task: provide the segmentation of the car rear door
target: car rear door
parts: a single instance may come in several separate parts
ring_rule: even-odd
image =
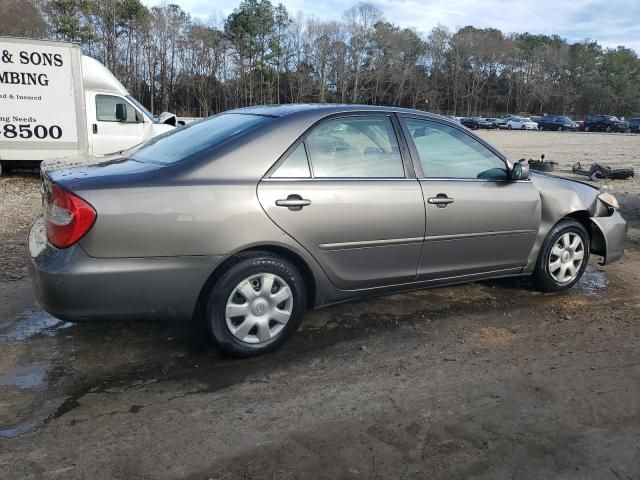
[[[426,232],[424,246],[418,269],[418,279],[426,280],[461,277],[494,272],[498,274],[519,272],[525,266],[538,232],[541,214],[540,194],[531,181],[509,181],[506,162],[498,153],[470,133],[451,125],[418,117],[406,116],[401,119],[426,203]]]
[[[262,206],[271,219],[315,257],[335,286],[347,290],[415,281],[425,230],[425,207],[420,185],[414,174],[408,154],[398,139],[399,124],[394,115],[368,113],[333,117],[320,122],[292,146],[259,184],[258,196]]]

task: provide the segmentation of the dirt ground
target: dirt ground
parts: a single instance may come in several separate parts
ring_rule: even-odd
[[[28,226],[39,211],[38,176],[18,174],[0,180],[0,478],[239,479],[321,478],[326,479],[640,479],[640,191],[638,180],[595,182],[617,194],[630,227],[626,256],[619,262],[602,268],[594,259],[580,285],[564,294],[539,294],[524,281],[502,280],[376,298],[312,312],[292,340],[276,354],[243,361],[225,359],[214,349],[200,326],[186,324],[110,323],[71,325],[56,320],[41,311],[34,302],[24,258],[24,241]],[[560,174],[567,174],[575,161],[632,166],[640,173],[640,135],[502,131],[480,133],[514,159],[545,156],[559,163]]]

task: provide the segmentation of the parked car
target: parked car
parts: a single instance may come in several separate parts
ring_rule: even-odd
[[[525,130],[538,130],[538,125],[534,122],[528,118],[522,117],[513,117],[507,121],[507,129],[512,130],[512,129]]]
[[[71,321],[110,319],[204,318],[221,350],[233,356],[251,356],[276,349],[298,329],[306,310],[371,295],[507,276],[531,276],[543,291],[565,291],[581,279],[591,253],[603,256],[605,264],[621,258],[627,227],[614,197],[582,182],[529,172],[526,164],[509,162],[502,153],[466,128],[446,118],[419,111],[370,106],[340,105],[281,105],[232,110],[186,126],[114,156],[101,163],[59,170],[45,168],[42,173],[44,214],[31,229],[28,242],[32,275],[40,305],[54,316]]]
[[[463,118],[460,123],[466,127],[473,130],[484,129],[491,129],[495,128],[494,124],[486,119],[478,117],[470,117],[468,118]]]
[[[608,115],[587,115],[584,122],[584,131],[588,132],[593,131],[620,132],[627,132],[629,129],[629,123],[621,120],[614,116]]]
[[[629,122],[629,128],[631,132],[640,133],[640,118],[632,118]]]
[[[516,117],[517,116],[512,114],[508,114],[504,116],[503,116],[498,119],[496,123],[499,129],[507,129],[507,122],[512,118]]]
[[[484,119],[492,124],[492,128],[497,129],[499,128],[500,119],[498,118],[496,118],[488,117]]]
[[[539,119],[538,124],[538,128],[541,130],[554,130],[561,131],[565,130],[576,131],[578,130],[578,124],[569,118],[569,117],[557,115],[547,115]]]

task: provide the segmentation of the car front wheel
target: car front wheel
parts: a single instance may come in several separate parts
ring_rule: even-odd
[[[554,226],[548,234],[539,253],[533,276],[536,286],[545,292],[554,292],[569,289],[579,281],[585,270],[589,260],[590,242],[589,234],[582,224],[572,219],[565,219]]]
[[[212,288],[206,304],[206,318],[214,339],[225,354],[237,357],[250,357],[270,352],[281,346],[297,329],[302,321],[306,307],[305,288],[303,277],[295,266],[285,258],[268,252],[251,252],[238,257],[230,267],[221,275]]]

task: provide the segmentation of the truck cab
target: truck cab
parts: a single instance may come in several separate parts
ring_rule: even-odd
[[[92,155],[104,155],[124,150],[163,133],[173,130],[175,125],[164,124],[128,93],[124,87],[107,68],[91,57],[82,56],[82,67],[84,83],[84,93],[88,140],[88,153]]]

